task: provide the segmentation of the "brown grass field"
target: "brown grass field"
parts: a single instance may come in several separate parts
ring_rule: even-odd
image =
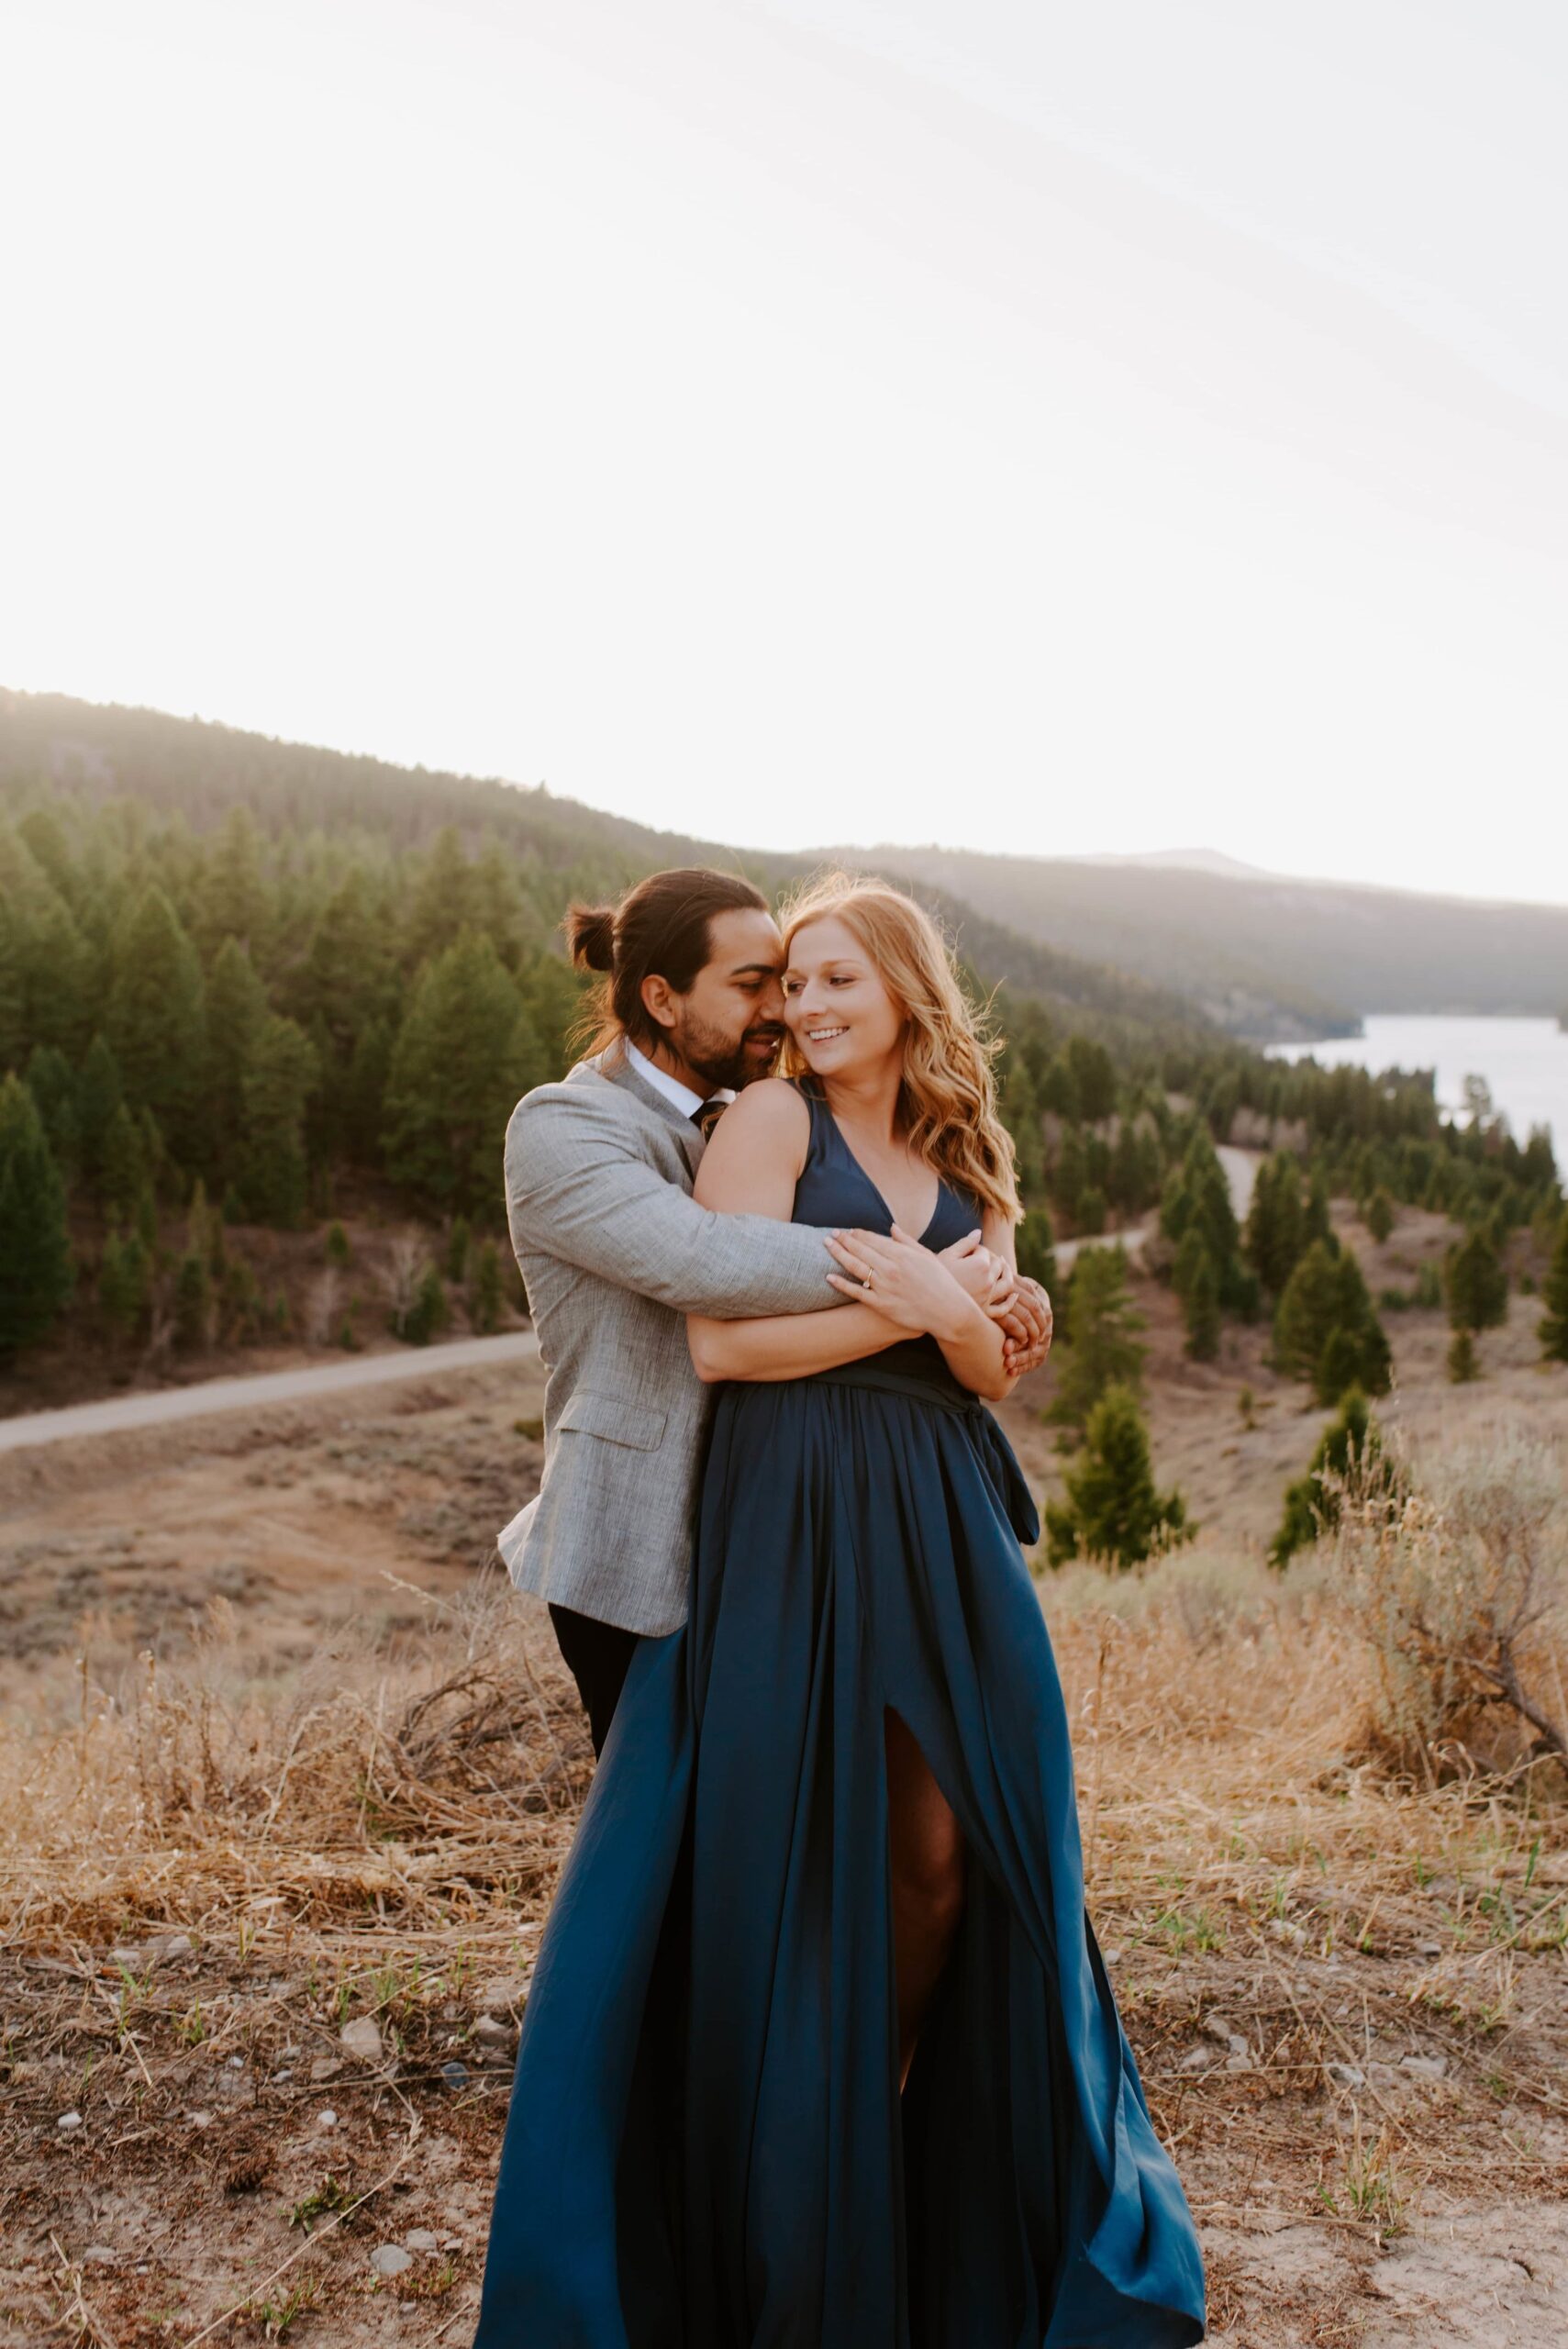
[[[433,1355],[428,1379],[379,1393],[0,1456],[0,2340],[7,2349],[288,2340],[311,2349],[466,2342],[471,2332],[517,2022],[550,1889],[590,1770],[586,1737],[542,1614],[512,1596],[490,1565],[494,1533],[538,1479],[538,1373],[444,1373]],[[1568,2335],[1568,1788],[1507,1725],[1432,1747],[1418,1766],[1387,1736],[1386,1664],[1327,1550],[1274,1576],[1261,1552],[1324,1419],[1262,1366],[1263,1331],[1235,1332],[1218,1365],[1186,1364],[1166,1293],[1140,1283],[1151,1326],[1150,1399],[1158,1473],[1181,1482],[1201,1527],[1195,1545],[1139,1575],[1041,1575],[1041,1593],[1072,1705],[1091,1902],[1152,2105],[1204,2229],[1215,2339],[1258,2349],[1532,2344]],[[1428,1457],[1568,1433],[1568,1374],[1536,1364],[1534,1299],[1515,1296],[1509,1326],[1482,1340],[1483,1380],[1451,1388],[1440,1316],[1390,1315],[1399,1386],[1382,1415]],[[1437,1219],[1407,1213],[1382,1251],[1348,1225],[1375,1293],[1444,1244]],[[1037,1491],[1056,1474],[1046,1372],[1004,1412]],[[1561,1704],[1561,1624],[1543,1620],[1529,1658]],[[1558,1509],[1547,1564],[1562,1568],[1568,1535]]]

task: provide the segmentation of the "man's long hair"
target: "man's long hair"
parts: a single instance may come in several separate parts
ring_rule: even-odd
[[[998,1111],[993,1065],[1001,1041],[986,1032],[984,1016],[965,995],[952,955],[933,920],[917,902],[886,884],[836,872],[807,885],[780,913],[787,956],[805,924],[828,916],[842,921],[857,938],[907,1022],[899,1121],[910,1148],[947,1181],[1012,1222],[1021,1218],[1013,1144]],[[782,1074],[806,1074],[806,1064],[793,1039],[787,1038],[781,1061]]]
[[[709,958],[711,922],[716,914],[735,909],[770,910],[762,892],[740,876],[706,868],[677,868],[656,873],[637,885],[616,905],[570,905],[563,925],[573,966],[597,974],[572,1030],[572,1043],[581,1056],[598,1054],[628,1038],[643,1049],[657,1042],[662,1032],[641,1001],[643,980],[658,974],[679,995],[687,992]]]

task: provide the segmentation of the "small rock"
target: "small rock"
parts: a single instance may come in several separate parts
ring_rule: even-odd
[[[193,1954],[194,1943],[190,1935],[182,1932],[156,1936],[145,1946],[145,1954],[149,1962],[157,1964]]]
[[[449,2087],[454,2090],[462,2089],[468,2083],[470,2075],[467,2067],[460,2062],[453,2060],[442,2065],[440,2068],[442,2079]]]
[[[454,2234],[450,2234],[440,2238],[439,2246],[441,2251],[449,2253],[461,2253],[464,2248],[463,2239]]]
[[[294,2075],[292,2067],[284,2066],[275,2070],[271,2076],[274,2083],[284,2083],[291,2080]]]
[[[1436,1958],[1442,1954],[1442,1944],[1435,1941],[1424,1941],[1417,1944],[1417,1954],[1422,1957]]]
[[[1306,1929],[1289,1920],[1276,1919],[1270,1921],[1268,1930],[1272,1936],[1298,1949],[1307,1942]]]
[[[204,2130],[211,2125],[215,2116],[212,2111],[204,2110],[194,2110],[189,2112],[187,2117],[195,2127]]]
[[[1123,1962],[1127,1952],[1121,1947],[1105,1948],[1101,1954],[1106,1967],[1118,1965]]]
[[[57,2127],[62,2132],[69,2133],[78,2130],[82,2125],[82,2117],[79,2111],[71,2110],[58,2117]]]
[[[410,2253],[435,2253],[439,2247],[438,2238],[434,2232],[425,2229],[414,2229],[406,2233],[403,2239],[404,2247]]]
[[[1362,2068],[1354,2065],[1336,2060],[1328,2062],[1325,2068],[1329,2079],[1340,2087],[1351,2090],[1361,2089],[1366,2086],[1366,2075]]]
[[[1184,2073],[1194,2073],[1213,2067],[1219,2060],[1217,2051],[1209,2046],[1199,2045],[1194,2048],[1183,2058],[1179,2068]]]
[[[1251,2045],[1243,2039],[1232,2040],[1229,2053],[1226,2060],[1226,2068],[1231,2072],[1249,2071],[1254,2067],[1254,2055]]]
[[[373,2271],[384,2277],[392,2277],[406,2272],[413,2265],[412,2254],[398,2244],[385,2243],[376,2246],[370,2255],[370,2263]]]
[[[230,2056],[228,2060],[228,2066],[231,2069],[244,2069],[245,2058],[240,2054],[237,2054]]]
[[[1441,2056],[1425,2056],[1407,2053],[1400,2058],[1401,2069],[1419,2076],[1436,2080],[1445,2076],[1448,2069],[1447,2058]]]
[[[1216,2012],[1205,2017],[1200,2023],[1200,2028],[1205,2036],[1229,2047],[1235,2037],[1235,2028],[1231,2021],[1222,2014]]]
[[[102,2244],[88,2246],[82,2255],[83,2261],[100,2265],[112,2265],[119,2255],[113,2247]]]
[[[106,1961],[111,1966],[121,1967],[134,1974],[142,1970],[147,1961],[144,1950],[139,1945],[122,1945],[110,1949],[106,1954]]]
[[[343,2024],[339,2032],[339,2042],[348,2054],[361,2061],[374,2063],[382,2061],[383,2045],[380,2029],[372,2017],[360,2017]]]
[[[486,2013],[478,2018],[473,2028],[473,2035],[476,2042],[486,2046],[504,2046],[510,2045],[516,2034],[512,2025]]]
[[[344,2069],[342,2058],[319,2057],[313,2060],[310,2068],[310,2077],[313,2083],[320,2083],[333,2078]]]
[[[1384,2061],[1373,2060],[1366,2066],[1368,2082],[1376,2090],[1386,2092],[1397,2087],[1399,2084],[1399,2075],[1395,2066]]]
[[[472,1992],[470,2003],[472,2009],[485,2013],[509,2010],[517,2013],[527,2002],[530,1977],[521,1975],[490,1978]]]
[[[317,2126],[325,2130],[332,2130],[338,2126],[339,2118],[335,2110],[325,2109],[317,2114]]]

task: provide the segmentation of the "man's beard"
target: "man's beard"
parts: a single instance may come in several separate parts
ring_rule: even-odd
[[[691,1070],[714,1088],[739,1091],[754,1079],[771,1074],[785,1031],[775,1021],[754,1021],[739,1037],[729,1038],[690,1015],[670,1033],[668,1041]],[[765,1059],[748,1051],[750,1041],[763,1037],[773,1042],[774,1052]]]

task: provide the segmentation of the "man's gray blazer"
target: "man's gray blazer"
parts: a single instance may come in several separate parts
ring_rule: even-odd
[[[539,1496],[498,1537],[513,1583],[550,1601],[642,1634],[665,1635],[685,1620],[698,1462],[714,1392],[695,1376],[683,1318],[690,1310],[726,1319],[818,1309],[841,1301],[826,1278],[834,1268],[818,1233],[762,1217],[718,1214],[700,1208],[689,1195],[704,1145],[700,1132],[614,1049],[520,1099],[506,1127],[505,1167],[508,1223],[548,1375],[544,1407],[545,1464]]]

